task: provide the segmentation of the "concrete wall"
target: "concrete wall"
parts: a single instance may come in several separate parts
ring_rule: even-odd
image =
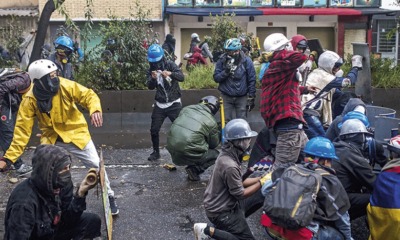
[[[150,132],[152,105],[154,102],[154,97],[155,91],[138,90],[136,91],[105,91],[99,95],[102,103],[104,123],[103,127],[97,128],[90,126],[89,129],[96,145],[105,147],[122,148],[134,148],[151,147]],[[373,89],[373,93],[374,105],[395,109],[397,112],[395,117],[400,118],[400,105],[396,104],[400,101],[400,89]],[[188,105],[195,104],[204,96],[210,95],[219,96],[220,92],[214,88],[209,90],[187,90],[183,91],[182,102],[184,107]],[[264,125],[264,122],[259,111],[259,102],[261,94],[261,90],[257,90],[256,107],[249,113],[248,120],[252,128],[257,131],[261,130]],[[166,135],[171,124],[167,118],[160,132],[160,146],[166,144]],[[35,133],[39,133],[37,127],[34,127],[34,134],[32,134],[30,145],[37,145],[39,142],[39,138],[35,137]],[[89,124],[90,122],[88,112],[81,107],[84,113]],[[220,116],[217,112],[216,117],[219,122]]]

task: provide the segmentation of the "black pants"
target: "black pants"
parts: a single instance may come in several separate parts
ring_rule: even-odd
[[[156,103],[154,106],[151,118],[152,118],[150,133],[151,131],[151,138],[153,146],[153,149],[157,151],[159,150],[159,132],[164,121],[167,117],[169,118],[172,123],[178,116],[182,107],[180,103],[174,103],[174,104],[167,108],[163,109],[158,107]]]
[[[216,217],[208,217],[211,222],[215,225],[215,230],[212,238],[219,240],[251,240],[255,239],[247,223],[246,218],[256,211],[262,206],[264,201],[264,197],[261,193],[261,190],[258,190],[257,192],[245,199],[239,201],[235,208],[228,212],[222,213]]]
[[[367,214],[367,212],[366,208],[370,201],[370,194],[362,193],[348,193],[349,200],[351,205],[349,211],[350,219],[353,220],[363,216]]]
[[[71,239],[75,240],[90,239],[95,238],[101,236],[101,221],[100,217],[96,214],[87,212],[83,212],[78,222],[72,223],[67,224],[67,223],[62,224],[58,230],[57,234],[54,239],[61,240],[71,240]]]
[[[0,145],[5,155],[6,152],[9,148],[12,142],[14,134],[14,130],[16,122],[17,112],[11,112],[11,119],[10,116],[10,111],[12,110],[5,105],[1,105],[1,114],[2,118],[0,121]],[[23,163],[23,161],[19,157],[15,163],[14,164],[15,169],[19,169]]]

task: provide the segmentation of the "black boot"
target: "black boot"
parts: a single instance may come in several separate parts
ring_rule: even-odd
[[[153,150],[153,151],[150,155],[148,159],[150,161],[155,161],[160,159],[160,157],[159,150]]]
[[[189,166],[185,168],[186,173],[188,174],[188,178],[192,181],[200,181],[200,178],[199,173],[195,167]]]

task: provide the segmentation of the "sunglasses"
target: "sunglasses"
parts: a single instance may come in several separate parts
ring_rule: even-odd
[[[72,51],[70,49],[66,49],[58,48],[55,50],[59,53],[64,53],[68,56],[72,54]]]
[[[228,55],[235,55],[236,54],[236,50],[225,50],[225,53]]]

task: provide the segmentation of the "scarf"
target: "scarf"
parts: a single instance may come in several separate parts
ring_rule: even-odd
[[[40,112],[43,113],[49,113],[52,108],[52,102],[53,96],[55,96],[58,92],[60,86],[60,82],[58,77],[51,79],[49,75],[48,74],[44,76],[39,80],[35,80],[35,83],[33,89],[33,93],[34,95],[37,100],[37,104]]]

